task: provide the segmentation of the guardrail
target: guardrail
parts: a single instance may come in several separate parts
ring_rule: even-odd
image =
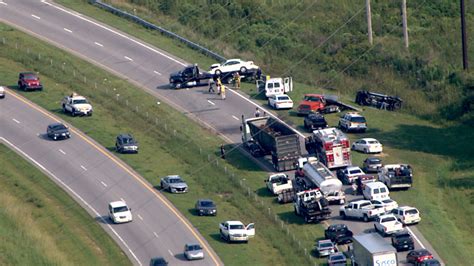
[[[112,13],[130,20],[145,27],[145,28],[159,31],[161,33],[166,36],[174,38],[184,43],[190,47],[202,53],[207,56],[209,56],[221,62],[226,61],[226,58],[200,45],[188,40],[185,38],[172,32],[161,27],[146,21],[139,17],[131,14],[127,12],[102,2],[101,0],[89,0],[89,3],[97,6]]]

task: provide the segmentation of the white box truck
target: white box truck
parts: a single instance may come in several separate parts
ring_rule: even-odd
[[[357,235],[353,236],[353,258],[355,265],[366,266],[398,266],[397,251],[391,244],[387,242],[377,233],[371,233],[367,234]]]

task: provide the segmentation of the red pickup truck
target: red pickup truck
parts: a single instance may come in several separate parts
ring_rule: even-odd
[[[321,111],[325,108],[326,104],[326,100],[325,100],[323,95],[317,94],[305,94],[303,99],[299,104],[297,110],[297,114],[300,115],[307,115],[310,113]]]

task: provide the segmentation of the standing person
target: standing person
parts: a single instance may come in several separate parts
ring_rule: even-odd
[[[216,85],[217,83],[218,95],[219,95],[221,94],[222,86],[221,78],[219,77],[217,77],[217,81]]]
[[[226,86],[222,85],[221,86],[221,99],[224,100],[226,99]]]
[[[258,107],[257,107],[254,115],[256,116],[254,117],[259,117],[260,115],[260,111]]]
[[[357,189],[358,187],[356,183],[355,182],[351,184],[352,188],[352,193],[353,195],[357,195]]]
[[[240,89],[241,83],[241,77],[239,73],[237,71],[234,75],[234,88],[236,89]]]
[[[209,93],[213,93],[215,92],[213,87],[214,87],[215,84],[217,87],[217,75],[214,74],[212,78],[212,81],[209,82]]]
[[[224,144],[221,144],[220,148],[221,158],[224,159],[225,159],[225,151]]]
[[[258,80],[262,79],[261,78],[262,73],[260,68],[257,69],[256,78]]]

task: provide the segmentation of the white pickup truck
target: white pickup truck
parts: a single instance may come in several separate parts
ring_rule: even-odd
[[[240,221],[226,221],[219,224],[220,233],[220,237],[228,242],[248,242],[249,238],[253,238],[255,235],[255,227],[254,223],[251,223],[246,226]]]
[[[377,218],[374,225],[375,230],[379,232],[384,236],[390,235],[399,231],[403,230],[403,224],[397,220],[397,218],[392,214],[385,214],[387,215],[382,215]]]
[[[349,218],[353,218],[362,219],[366,222],[379,216],[386,213],[384,208],[377,208],[368,200],[357,200],[359,201],[354,201],[344,206],[341,206],[339,212],[343,219]]]
[[[287,175],[282,173],[277,173],[279,174],[274,174],[269,176],[268,179],[264,180],[268,189],[275,195],[276,195],[280,194],[283,190],[292,189],[293,187],[292,182],[288,177]]]
[[[61,105],[64,113],[71,113],[72,116],[80,115],[84,115],[91,116],[93,111],[92,107],[89,103],[86,98],[75,93],[70,94],[72,95],[66,96],[65,96],[61,102]]]

